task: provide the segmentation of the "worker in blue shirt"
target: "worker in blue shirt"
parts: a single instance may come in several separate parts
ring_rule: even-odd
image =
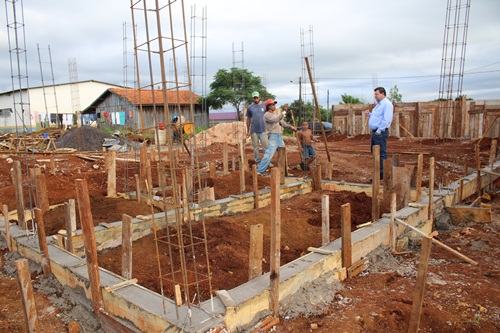
[[[392,103],[386,97],[386,90],[382,87],[378,87],[374,89],[374,97],[377,103],[371,113],[367,109],[365,113],[369,118],[368,126],[371,131],[371,149],[373,152],[373,145],[380,145],[380,179],[383,179],[383,161],[387,159],[387,138],[389,135],[389,130],[393,117],[393,113],[394,111]]]

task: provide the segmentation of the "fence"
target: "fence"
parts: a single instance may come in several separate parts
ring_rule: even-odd
[[[390,135],[400,137],[445,138],[458,138],[462,137],[475,138],[481,138],[486,131],[491,128],[485,137],[496,138],[500,135],[500,99],[494,100],[488,100],[468,101],[464,95],[460,101],[425,102],[403,103],[394,103],[394,115],[390,130]],[[351,136],[361,134],[369,134],[368,124],[368,120],[363,110],[372,110],[376,104],[346,104],[332,106],[332,124],[337,132]]]

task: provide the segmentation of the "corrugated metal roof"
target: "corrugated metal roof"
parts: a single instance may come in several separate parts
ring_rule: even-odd
[[[154,102],[157,104],[163,104],[163,90],[141,90],[140,99],[139,101],[139,92],[137,89],[123,88],[110,88],[109,91],[125,98],[133,104],[140,104],[141,101],[143,105],[153,105],[153,93],[154,95]],[[186,90],[181,90],[177,91],[171,90],[167,90],[166,95],[168,105],[169,104],[176,104],[178,103],[186,105],[191,103],[190,96],[192,97],[192,104],[199,104],[198,100],[201,96]]]

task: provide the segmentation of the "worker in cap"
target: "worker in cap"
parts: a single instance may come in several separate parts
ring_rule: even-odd
[[[258,164],[261,160],[259,148],[259,141],[262,146],[262,150],[265,151],[267,147],[268,143],[268,139],[264,122],[264,116],[266,111],[265,106],[261,101],[259,92],[255,91],[252,94],[253,103],[248,106],[246,114],[247,122],[246,120],[247,133],[250,135],[254,153],[255,164]]]
[[[277,100],[269,99],[265,103],[266,111],[264,118],[265,127],[268,134],[268,145],[265,151],[264,156],[258,166],[257,172],[262,175],[269,165],[278,147],[283,147],[285,146],[282,135],[282,127],[290,128],[295,132],[298,130],[295,127],[291,126],[283,120],[284,114],[276,109]]]

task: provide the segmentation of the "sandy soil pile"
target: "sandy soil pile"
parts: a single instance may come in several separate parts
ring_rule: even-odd
[[[197,145],[210,145],[215,142],[227,142],[231,144],[236,144],[240,142],[246,134],[245,133],[246,129],[244,123],[241,121],[237,122],[227,123],[221,123],[214,126],[205,131],[198,134],[194,137],[195,143]]]

